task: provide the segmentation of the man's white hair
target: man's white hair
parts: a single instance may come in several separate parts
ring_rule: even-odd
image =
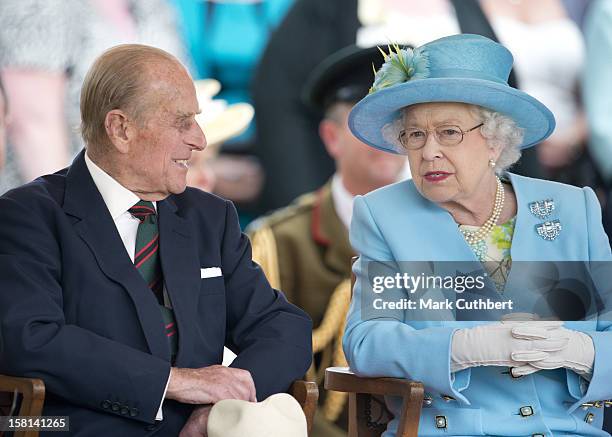
[[[500,175],[507,170],[520,159],[521,155],[520,145],[523,141],[524,131],[512,118],[501,113],[482,107],[475,105],[469,105],[469,109],[474,116],[484,125],[479,128],[481,133],[491,148],[501,148],[500,156],[496,162],[495,172]],[[404,116],[409,107],[401,110],[401,116],[393,122],[388,124],[383,127],[382,132],[383,138],[388,142],[394,145],[396,149],[399,153],[406,154],[406,151],[399,141],[399,135],[404,128]]]

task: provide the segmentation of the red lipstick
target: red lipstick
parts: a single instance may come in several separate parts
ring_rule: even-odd
[[[429,182],[440,182],[448,178],[448,177],[452,174],[447,172],[441,171],[432,171],[425,173],[424,178]]]

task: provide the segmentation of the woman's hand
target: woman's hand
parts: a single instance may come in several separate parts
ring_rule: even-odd
[[[456,331],[452,339],[451,362],[451,371],[454,372],[475,366],[494,366],[517,367],[524,366],[526,362],[533,363],[550,357],[549,353],[561,351],[568,345],[569,339],[562,330],[563,321],[530,321],[526,322],[512,321],[503,321],[498,323],[494,323],[463,329]],[[521,355],[516,355],[517,351]]]
[[[579,331],[571,330],[562,327],[557,330],[564,336],[568,338],[568,345],[563,349],[556,351],[539,351],[546,354],[545,358],[532,361],[528,352],[514,352],[512,356],[516,361],[524,361],[527,363],[512,369],[512,375],[517,376],[527,375],[540,370],[547,370],[561,368],[567,368],[589,379],[592,374],[595,354],[593,341],[590,336]]]

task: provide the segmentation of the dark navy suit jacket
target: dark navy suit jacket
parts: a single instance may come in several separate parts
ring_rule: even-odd
[[[11,191],[0,197],[0,374],[42,378],[47,388],[44,415],[70,415],[71,435],[100,436],[177,435],[194,407],[169,400],[164,401],[164,421],[154,421],[169,373],[170,353],[157,301],[130,260],[109,212],[87,169],[82,152],[68,168]],[[311,321],[304,312],[287,302],[281,293],[271,288],[259,266],[252,263],[249,239],[241,232],[233,203],[189,187],[185,192],[158,202],[161,259],[166,287],[174,307],[180,337],[176,367],[197,368],[221,363],[224,344],[238,355],[231,366],[249,370],[255,382],[258,400],[287,389],[293,380],[302,377],[311,363]],[[200,268],[220,267],[223,276],[201,279]]]

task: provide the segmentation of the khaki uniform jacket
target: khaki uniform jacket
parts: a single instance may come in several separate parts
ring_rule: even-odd
[[[254,222],[247,230],[251,237],[253,248],[253,259],[262,266],[272,286],[283,291],[289,301],[305,310],[313,320],[313,344],[316,366],[310,369],[308,378],[316,381],[322,386],[325,367],[347,365],[341,349],[341,337],[350,298],[350,283],[351,259],[354,254],[348,238],[348,231],[336,213],[331,193],[330,181],[317,191],[302,195],[290,205]],[[345,394],[334,392],[321,396],[320,403],[322,409],[316,417],[326,417],[329,422],[337,421],[345,408]],[[343,435],[336,426],[335,434],[332,427],[314,435],[328,436]],[[316,420],[315,431],[326,424]]]

